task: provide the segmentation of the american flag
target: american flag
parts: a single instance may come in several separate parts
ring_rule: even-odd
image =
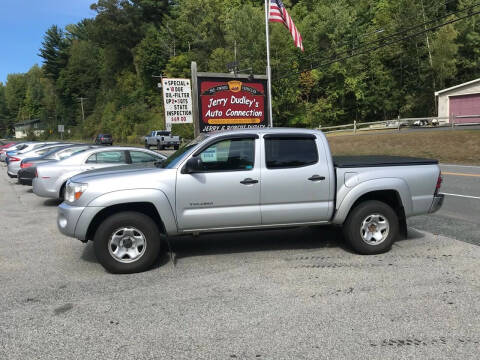
[[[280,0],[270,0],[269,19],[270,22],[278,22],[283,23],[290,32],[294,41],[296,47],[297,47],[304,51],[302,42],[302,38],[293,21],[289,15],[282,1]]]

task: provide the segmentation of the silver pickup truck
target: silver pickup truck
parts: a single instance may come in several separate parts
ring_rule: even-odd
[[[364,157],[332,157],[325,136],[318,130],[268,128],[259,130],[240,130],[211,134],[203,134],[155,167],[143,169],[136,168],[100,171],[73,177],[66,186],[65,200],[58,208],[58,227],[62,233],[83,241],[93,240],[96,255],[100,263],[108,270],[115,273],[130,273],[149,269],[160,253],[161,235],[168,236],[181,234],[331,224],[343,227],[345,238],[354,250],[360,254],[376,254],[388,251],[399,236],[406,236],[406,217],[434,212],[441,207],[444,198],[439,192],[441,177],[437,160],[380,156]]]
[[[159,130],[155,130],[148,135],[144,137],[144,142],[145,148],[149,149],[151,146],[155,146],[158,150],[162,150],[168,147],[173,147],[176,151],[179,147],[181,142],[179,136],[172,135],[170,131]]]

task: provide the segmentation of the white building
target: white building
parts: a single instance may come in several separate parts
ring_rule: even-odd
[[[440,118],[440,122],[451,122],[453,118],[456,123],[465,123],[480,122],[480,78],[435,92],[435,96],[437,100],[438,116]]]
[[[40,136],[44,131],[43,127],[40,120],[39,119],[35,119],[33,120],[28,120],[24,121],[14,124],[15,132],[15,136],[17,139],[21,139],[27,137],[28,133],[28,131],[32,130],[35,136]]]

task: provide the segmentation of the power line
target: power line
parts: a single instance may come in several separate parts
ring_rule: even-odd
[[[384,41],[387,39],[401,35],[418,28],[423,27],[430,24],[442,19],[446,18],[452,15],[470,10],[479,5],[480,3],[477,3],[469,7],[451,12],[442,16],[436,18],[407,28],[402,28],[398,31],[394,33],[369,42],[361,41],[357,44],[359,45],[366,44],[370,44]],[[319,50],[300,60],[307,60],[325,51]],[[336,46],[337,49],[345,45],[349,45],[348,41]],[[445,5],[458,0],[450,0],[440,5]],[[364,36],[365,37],[371,34],[379,33],[378,29],[377,31],[369,33]],[[365,46],[357,47],[358,48],[362,48]]]
[[[319,58],[325,60],[334,59],[340,55],[352,53],[354,51],[365,48],[373,44],[380,43],[384,43],[384,41],[392,38],[396,38],[400,36],[418,28],[423,27],[430,24],[459,13],[471,10],[476,7],[480,5],[480,3],[475,3],[475,4],[466,8],[452,12],[437,18],[425,22],[389,35],[380,38],[369,42],[359,43],[364,45],[351,49],[344,50],[331,56],[326,56]],[[311,63],[310,68],[306,68],[299,73],[311,70],[317,67],[312,64]],[[285,71],[277,74],[276,78],[283,78],[283,75],[288,73]],[[299,60],[307,60],[312,58],[315,54],[315,53],[304,59]],[[401,38],[397,41],[401,41],[404,39]],[[425,33],[425,31],[419,34]],[[408,35],[406,38],[410,38]]]
[[[480,14],[480,10],[467,15],[446,22],[426,29],[404,37],[384,43],[380,45],[366,49],[366,50],[358,52],[357,53],[339,58],[336,58],[326,62],[307,68],[303,70],[292,73],[286,76],[279,76],[274,79],[279,79],[286,78],[319,68],[325,66],[338,62],[346,60],[353,57],[369,53],[377,50],[381,48],[389,46],[399,42],[413,38],[423,34],[454,23],[467,18],[471,17],[475,15]],[[478,4],[474,6],[478,6]]]

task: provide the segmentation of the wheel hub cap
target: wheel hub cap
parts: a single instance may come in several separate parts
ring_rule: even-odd
[[[386,217],[380,214],[370,214],[362,221],[360,229],[360,234],[364,242],[370,245],[377,245],[383,242],[388,237],[389,231],[389,223]]]
[[[111,236],[108,245],[110,255],[117,261],[124,263],[130,263],[139,260],[144,254],[146,249],[147,243],[145,236],[141,231],[133,227],[123,227],[114,231]]]

